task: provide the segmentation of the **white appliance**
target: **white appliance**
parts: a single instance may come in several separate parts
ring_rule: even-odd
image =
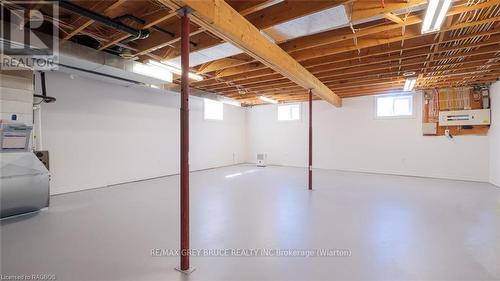
[[[0,218],[24,214],[40,210],[49,206],[49,172],[39,159],[30,150],[29,143],[32,127],[24,124],[18,121],[6,120],[0,120]]]
[[[265,154],[257,154],[257,166],[260,167],[265,167],[266,165],[266,161],[267,155]]]
[[[490,109],[480,109],[476,110],[470,110],[448,111],[439,111],[439,126],[448,126],[487,125],[491,125],[490,113]]]

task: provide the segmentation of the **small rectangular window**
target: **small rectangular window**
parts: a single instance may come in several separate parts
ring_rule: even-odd
[[[300,104],[289,104],[285,105],[278,105],[278,120],[281,121],[287,121],[300,120],[300,114],[301,116],[300,109]]]
[[[223,103],[209,99],[204,99],[204,119],[209,120],[223,120]]]
[[[413,95],[409,94],[402,95],[393,95],[379,96],[375,97],[375,102],[376,118],[392,118],[409,117],[413,117]]]

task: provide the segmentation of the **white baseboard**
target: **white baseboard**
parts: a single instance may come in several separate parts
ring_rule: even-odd
[[[331,171],[348,172],[363,173],[367,174],[388,175],[395,176],[414,177],[421,178],[440,179],[460,181],[464,181],[484,183],[492,183],[487,180],[472,179],[462,178],[455,178],[447,176],[424,175],[420,174],[406,173],[386,171],[374,171],[370,170],[350,169],[340,169],[324,168],[314,167],[313,165],[313,170],[324,170]],[[302,168],[307,169],[307,166],[281,165],[283,164],[267,164],[267,166],[285,167]],[[255,164],[254,162],[250,164]]]

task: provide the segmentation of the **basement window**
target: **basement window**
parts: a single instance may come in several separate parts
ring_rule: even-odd
[[[300,120],[300,104],[288,104],[286,105],[278,105],[278,120],[281,121],[289,121]]]
[[[375,104],[376,118],[409,118],[413,117],[413,95],[409,94],[394,94],[396,95],[391,95],[375,96]]]
[[[223,104],[224,103],[209,99],[204,99],[204,119],[207,120],[223,120]]]

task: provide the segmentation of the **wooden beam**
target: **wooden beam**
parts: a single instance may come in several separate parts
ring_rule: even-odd
[[[430,55],[429,61],[431,61],[433,60],[435,55],[438,51],[440,47],[440,44],[443,40],[446,32],[440,32],[437,34],[438,38],[437,43],[431,47],[433,50],[431,54]],[[448,28],[451,26],[452,22],[452,17],[448,17],[444,25],[447,29]],[[427,67],[424,69],[423,74],[425,74],[429,65],[429,62],[427,62]]]
[[[246,16],[250,14],[254,13],[271,6],[281,2],[281,0],[262,0],[258,1],[254,1],[242,2],[248,5],[247,6],[238,8],[234,7],[241,15]]]
[[[440,80],[427,85],[419,81],[417,84],[418,89],[423,89],[437,87],[464,86],[471,85],[478,83],[494,82],[498,76],[498,72],[492,72],[489,74],[473,74],[469,75],[465,74],[461,76],[456,76],[452,79]],[[367,89],[359,89],[359,84],[355,86],[359,90],[343,90],[338,87],[338,94],[344,97],[350,97],[377,94],[393,91],[401,91],[404,84],[396,82],[405,80],[403,79],[396,79],[391,83],[387,83],[385,87],[378,87],[374,89],[371,88]],[[303,90],[299,92],[286,91],[274,93],[273,97],[281,101],[287,102],[298,101],[304,101],[308,97],[304,95],[304,91]],[[224,95],[239,100],[245,104],[254,104],[259,102],[256,98],[258,94],[253,93],[243,95],[237,94],[226,94]],[[436,78],[440,76],[432,76]]]
[[[303,1],[299,0],[297,1],[291,0],[293,1],[288,0],[272,6],[268,8],[252,14],[246,17],[257,29],[262,30],[279,24],[285,22],[301,17],[333,7],[346,3],[349,0],[339,0],[317,1],[319,0]]]
[[[318,47],[324,45],[329,45],[343,40],[352,39],[354,36],[350,28],[341,28],[295,39],[289,41],[280,45],[286,52],[293,52],[305,49]],[[420,24],[423,20],[422,16],[418,15],[407,17],[406,22],[397,24],[393,23],[377,26],[359,27],[359,29],[356,33],[356,37],[365,36],[396,29],[412,25]],[[498,5],[498,0],[496,0],[469,6],[462,6],[454,7],[447,12],[447,17],[451,17],[455,15],[486,8]]]
[[[335,85],[343,85],[350,84],[359,86],[361,84],[377,81],[377,79],[390,78],[402,78],[403,70],[396,70],[377,68],[354,76],[353,77],[352,73],[348,74],[341,73],[324,77],[322,80],[328,87],[332,87]],[[443,75],[440,73],[447,73],[451,76],[456,75],[490,71],[492,69],[477,69],[483,66],[495,67],[499,65],[499,63],[488,63],[488,58],[479,58],[477,59],[467,60],[463,63],[457,62],[444,65],[438,65],[431,67],[449,67],[445,69],[439,69],[433,70],[426,75],[426,77],[430,77],[433,75]],[[303,90],[296,86],[287,84],[289,85],[279,85],[266,88],[265,86],[261,87],[252,87],[246,88],[249,92],[256,91],[267,93],[270,91],[294,91],[299,92]],[[406,70],[419,72],[423,70],[423,66],[408,68]],[[225,90],[218,92],[224,94],[236,93],[239,91],[231,90]],[[461,66],[458,68],[449,68],[457,65]],[[337,90],[334,86],[333,90]]]
[[[260,61],[299,85],[305,89],[311,89],[315,95],[338,107],[342,105],[341,98],[334,93],[319,80],[296,61],[291,56],[261,34],[258,29],[231,7],[224,0],[208,0],[204,1],[190,0],[184,0],[177,2],[170,0],[159,0],[169,6],[173,3],[191,7],[194,11],[191,15],[192,20],[220,38],[237,46],[255,59]]]
[[[364,66],[375,63],[389,62],[390,61],[401,60],[428,55],[432,55],[430,59],[427,60],[428,63],[434,61],[434,55],[438,54],[438,49],[431,50],[421,49],[420,50],[411,52],[411,51],[403,55],[399,54],[395,56],[391,56],[361,60],[360,58],[352,58],[342,62],[338,61],[333,62],[319,66],[311,67],[304,65],[310,72],[316,75],[319,73],[327,71],[337,71],[346,68],[351,68],[362,65]],[[491,53],[497,52],[499,47],[498,44],[500,41],[500,35],[496,35],[485,41],[474,44],[466,45],[459,45],[453,48],[453,50],[468,49],[466,48],[481,47],[487,45],[494,45],[488,48],[484,48],[470,52],[464,52],[449,56],[444,57],[443,59],[450,59],[465,56],[470,56],[478,54]],[[264,68],[260,65],[245,64],[238,67],[235,67],[218,72],[215,77],[219,78]],[[441,40],[436,44],[439,44],[443,40],[441,35]]]
[[[496,68],[497,69],[464,71],[452,73],[454,75],[446,74],[446,78],[438,81],[425,84],[420,81],[418,87],[428,87],[446,83],[458,83],[462,80],[473,79],[470,77],[481,77],[475,80],[490,81],[495,81],[499,74],[500,69]],[[339,96],[343,96],[347,94],[354,94],[361,93],[361,95],[369,91],[381,94],[389,87],[396,85],[393,89],[402,90],[404,84],[404,80],[395,80],[384,85],[373,85],[361,86],[366,84],[362,82],[350,87],[341,87],[337,88],[333,86]],[[258,91],[251,91],[247,94],[264,95],[272,95],[275,97],[282,94],[293,95],[299,95],[305,92],[301,89],[273,89]],[[232,94],[230,93],[224,93],[223,95],[235,98],[247,96],[245,95],[240,95],[236,93]],[[437,75],[431,77],[443,77],[443,75],[436,74]]]
[[[134,55],[138,56],[150,53],[156,50],[158,50],[167,46],[171,46],[171,45],[180,41],[180,36],[175,36],[165,41],[165,35],[160,33],[155,33],[151,39],[153,40],[140,42],[138,45],[139,52]],[[201,28],[192,27],[192,31],[190,33],[190,37],[194,36],[201,33],[205,32],[205,29]],[[159,44],[156,42],[162,42]],[[163,60],[163,57],[160,59]]]
[[[399,17],[391,12],[383,14],[384,18],[385,18],[395,23],[400,24],[404,24],[404,21]]]
[[[394,11],[399,10],[408,9],[412,7],[427,3],[427,0],[407,0],[405,1],[398,1],[390,2],[386,1],[386,2],[383,6],[380,1],[356,1],[353,6],[351,19],[353,22],[372,17],[375,14],[380,14],[380,15]]]
[[[377,44],[369,43],[363,38],[359,39],[356,45],[353,45],[351,39],[362,37],[392,30],[396,30],[401,28],[416,25],[422,22],[421,16],[411,16],[404,23],[392,24],[364,28],[353,34],[351,28],[343,28],[303,37],[291,40],[280,45],[281,48],[288,52],[293,52],[291,55],[300,62],[318,57],[335,54],[341,51],[357,50],[361,48],[378,45]],[[450,18],[455,15],[467,12],[491,7],[498,4],[499,1],[495,0],[470,6],[460,6],[452,8],[446,15]],[[422,36],[419,31],[419,27],[414,29],[413,36],[404,35],[401,38],[405,40]],[[452,28],[448,27],[443,30],[443,33],[449,30],[471,26],[469,23],[464,23]],[[364,11],[364,16],[374,16],[375,11],[379,12],[380,8]],[[488,19],[475,23],[475,25],[483,23],[498,21],[498,17],[494,18]],[[400,41],[390,39],[379,43],[384,44]],[[386,7],[386,10],[391,7],[400,7],[407,4],[400,4]],[[420,1],[414,1],[410,4],[415,5],[422,2]],[[346,47],[340,48],[339,44],[337,44],[342,42]],[[313,47],[315,51],[305,50]],[[320,60],[327,63],[330,60]],[[346,50],[348,46],[352,47]],[[374,40],[371,41],[376,43]]]
[[[240,65],[248,63],[248,60],[242,60],[230,58],[225,58],[223,59],[222,59],[210,62],[203,65],[197,70],[198,74],[203,74],[215,71],[216,70],[223,69]]]
[[[423,35],[417,34],[417,31],[413,31],[410,37],[408,33],[404,36],[406,40],[410,39],[414,41],[406,41],[405,46],[393,45],[399,41],[392,38],[386,39],[368,39],[364,41],[360,41],[364,48],[360,52],[366,56],[370,56],[386,54],[393,52],[405,50],[405,51],[426,46],[431,46],[435,42],[432,35]],[[359,58],[351,53],[346,52],[356,51],[356,47],[351,45],[342,46],[334,45],[334,47],[326,46],[320,49],[321,55],[317,54],[318,56],[305,61],[299,60],[301,64],[308,68],[312,66],[316,66],[330,64],[338,61]],[[491,30],[472,34],[467,34],[460,37],[456,37],[444,36],[442,43],[449,42],[480,36],[496,34],[500,32],[500,28],[496,28]],[[236,75],[227,78],[230,80],[242,80],[254,77],[263,76],[259,74],[269,75],[274,74],[266,69],[247,72],[241,75]],[[446,30],[451,30],[493,22],[500,20],[500,16],[478,21],[457,24],[452,26]],[[205,86],[217,84],[217,82],[211,82],[209,79],[204,81],[195,83],[198,86]],[[232,70],[229,68],[224,71],[227,73]],[[304,51],[305,56],[311,55]],[[392,46],[386,47],[392,42]],[[464,46],[458,46],[460,49]]]
[[[329,55],[352,50],[356,50],[359,46],[362,48],[370,47],[408,39],[418,37],[425,36],[420,33],[420,28],[414,24],[412,31],[407,27],[405,35],[401,36],[392,36],[387,39],[361,38],[358,39],[358,46],[350,45],[343,46],[339,44],[334,44],[306,50],[295,52],[290,55],[299,61],[303,61],[315,58]],[[455,24],[447,28],[442,29],[443,32],[474,26],[486,23],[495,22],[500,20],[500,16],[494,17],[476,21],[460,23]]]
[[[321,45],[331,45],[347,39],[353,39],[359,36],[363,36],[402,27],[403,26],[419,23],[423,20],[415,16],[407,23],[390,26],[385,25],[371,28],[366,28],[353,34],[352,30],[348,27],[337,29],[303,37],[296,38],[280,44],[279,45],[282,49],[288,52],[296,51]],[[419,5],[427,1],[418,0],[416,1],[410,1],[407,3],[397,3],[388,5],[384,11],[394,11],[403,8],[407,8]],[[377,16],[381,13],[379,9],[366,10],[362,15],[367,19]],[[344,5],[345,6],[350,7],[354,4],[351,2]],[[316,2],[307,4],[310,5],[315,4]]]
[[[247,18],[250,22],[261,29],[294,19],[302,15],[306,15],[312,13],[344,3],[350,0],[336,0],[330,1],[315,0],[312,2],[305,2],[301,0],[287,0],[273,5],[269,5],[255,12],[248,15]],[[143,55],[157,50],[167,46],[160,37],[153,34],[150,38],[141,41],[138,46],[140,52],[136,54],[136,56]],[[247,6],[243,5],[234,5],[234,9],[240,12],[240,9],[254,9],[248,3]],[[190,51],[195,51],[203,48],[210,47],[210,45],[203,44],[195,48]],[[165,3],[163,4],[179,6],[176,0],[169,0],[171,3]],[[254,4],[256,9],[261,4],[260,0],[255,2],[250,1],[249,3]],[[197,34],[191,34],[192,37]],[[169,58],[163,57],[164,60]]]
[[[306,67],[310,67],[326,65],[332,62],[342,61],[367,57],[381,55],[390,55],[396,52],[406,52],[425,47],[431,47],[435,42],[432,36],[427,35],[410,39],[405,41],[405,45],[397,44],[398,42],[387,45],[379,45],[362,49],[360,54],[357,54],[353,51],[330,55],[325,57],[320,57],[301,62]],[[445,36],[443,43],[449,42],[453,42],[475,38],[483,36],[489,36],[500,33],[500,28],[496,28],[487,31],[463,35],[459,37]],[[445,48],[450,50],[455,47]],[[464,45],[459,45],[458,48],[460,48]]]

